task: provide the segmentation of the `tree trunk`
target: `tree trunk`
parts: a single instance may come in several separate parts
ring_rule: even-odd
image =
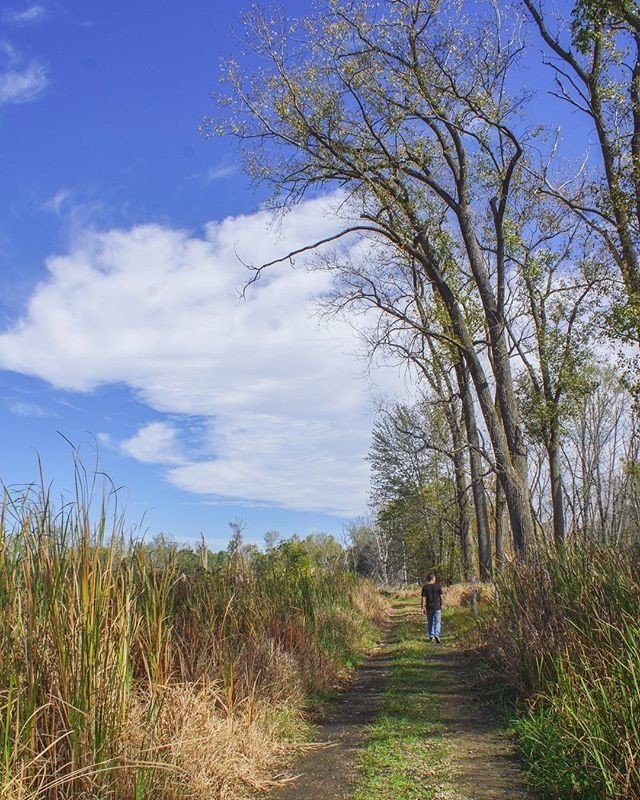
[[[467,436],[472,493],[476,520],[480,579],[484,581],[490,580],[493,572],[492,551],[486,493],[483,476],[482,461],[479,436],[474,405],[469,383],[469,378],[465,363],[462,359],[456,364],[456,374],[463,407],[463,414]]]
[[[458,429],[458,434],[454,443],[453,461],[454,465],[456,500],[458,508],[458,524],[461,546],[463,573],[466,580],[470,580],[473,573],[472,561],[473,543],[469,506],[464,454],[464,443]]]
[[[554,540],[557,547],[560,548],[564,545],[566,533],[565,526],[564,503],[562,481],[560,465],[559,441],[557,427],[555,425],[551,432],[547,445],[550,473]]]
[[[498,474],[503,482],[515,553],[521,558],[526,557],[527,542],[534,539],[534,523],[529,500],[526,453],[519,430],[518,414],[508,361],[504,356],[505,343],[503,335],[499,337],[502,347],[497,347],[495,371],[495,379],[499,408],[497,410],[490,388],[489,380],[477,351],[463,312],[451,287],[440,272],[438,258],[426,236],[421,235],[417,238],[425,255],[424,266],[447,310],[455,336],[464,355],[491,441],[495,456]],[[507,381],[508,387],[501,386],[501,381]]]
[[[496,560],[497,568],[501,569],[505,562],[504,531],[504,523],[505,501],[504,491],[499,476],[496,476],[495,503],[495,542]]]
[[[527,543],[533,540],[535,528],[529,497],[527,455],[513,383],[509,350],[507,346],[504,319],[504,293],[499,284],[497,294],[491,283],[491,277],[477,239],[469,205],[466,201],[460,205],[457,215],[469,262],[482,304],[488,333],[489,353],[495,380],[495,389],[500,421],[500,430],[506,442],[499,441],[496,456],[498,469],[502,476],[516,554],[520,557],[526,557]],[[482,397],[490,397],[485,381],[481,380],[477,368],[479,359],[476,351],[473,347],[473,359],[466,359],[488,427],[487,413],[491,418],[496,411],[492,401],[485,411]],[[497,270],[499,274],[504,268],[500,264],[502,255],[499,251]],[[499,240],[503,231],[497,230]]]

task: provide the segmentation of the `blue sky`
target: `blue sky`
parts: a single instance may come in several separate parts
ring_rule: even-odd
[[[326,288],[322,274],[282,269],[256,287],[245,303],[238,302],[237,291],[247,276],[237,256],[258,263],[333,230],[331,210],[339,198],[323,198],[303,204],[276,230],[238,168],[233,143],[223,139],[203,140],[196,129],[203,116],[211,111],[220,58],[234,53],[241,5],[194,0],[185,5],[147,0],[85,3],[47,0],[6,5],[0,13],[0,346],[0,479],[12,487],[37,480],[37,455],[58,493],[72,488],[72,441],[90,468],[98,451],[101,466],[123,490],[129,522],[193,543],[202,531],[213,548],[226,546],[229,521],[246,520],[246,540],[260,542],[266,530],[278,530],[284,535],[323,530],[339,534],[344,520],[366,512],[368,485],[367,453],[375,398],[403,390],[403,376],[388,368],[366,378],[355,335],[346,323],[322,324],[309,296]],[[296,0],[287,4],[291,16],[306,12],[311,2]]]
[[[325,529],[339,535],[343,521],[366,511],[368,469],[366,461],[374,398],[398,380],[389,373],[373,386],[365,379],[355,336],[347,325],[327,326],[318,320],[308,293],[324,289],[322,277],[285,269],[240,304],[236,292],[247,276],[235,253],[255,261],[331,228],[328,200],[304,205],[279,232],[270,228],[257,195],[237,169],[233,145],[225,139],[203,140],[197,130],[201,118],[213,109],[209,96],[217,86],[219,59],[234,52],[241,5],[193,1],[184,6],[166,2],[78,3],[64,1],[9,4],[0,14],[0,275],[0,424],[2,431],[0,476],[6,485],[18,486],[38,479],[38,454],[57,494],[73,486],[72,441],[90,468],[98,450],[101,466],[122,489],[131,525],[142,521],[149,535],[161,532],[193,543],[203,531],[213,548],[226,546],[229,520],[246,520],[246,540],[260,542],[265,532],[276,529],[287,535]],[[304,12],[308,2],[290,3],[291,14]]]

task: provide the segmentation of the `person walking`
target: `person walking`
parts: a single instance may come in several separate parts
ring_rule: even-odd
[[[427,582],[423,585],[421,595],[421,612],[427,615],[427,634],[430,642],[440,643],[441,624],[442,592],[441,586],[434,572],[430,572],[427,576]]]

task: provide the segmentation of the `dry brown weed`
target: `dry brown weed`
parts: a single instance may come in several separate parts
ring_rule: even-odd
[[[479,582],[474,585],[470,582],[451,584],[443,588],[443,601],[446,606],[450,607],[469,606],[471,603],[474,587],[477,592],[477,599],[479,603],[489,603],[495,598],[495,588],[493,584]]]
[[[121,796],[134,796],[134,780],[144,780],[148,787],[153,787],[153,796],[159,800],[237,800],[255,791],[263,791],[274,783],[270,776],[275,765],[292,746],[284,741],[275,703],[248,697],[231,708],[227,707],[225,694],[219,684],[211,683],[205,685],[180,684],[157,688],[153,696],[139,696],[133,704],[124,735],[128,760],[132,768],[122,772]]]
[[[369,581],[362,581],[356,585],[350,594],[350,598],[351,604],[354,610],[369,619],[376,624],[381,624],[388,618],[390,610],[390,604],[388,600],[376,585]]]

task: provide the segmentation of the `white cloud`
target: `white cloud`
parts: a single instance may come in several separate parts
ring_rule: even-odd
[[[35,59],[27,63],[10,43],[5,42],[0,45],[0,52],[4,55],[6,63],[4,71],[0,71],[0,105],[13,103],[18,104],[30,102],[36,100],[48,85],[48,72],[46,67]]]
[[[24,417],[43,417],[50,416],[50,413],[46,411],[41,407],[35,403],[17,402],[9,404],[9,410],[16,415]]]
[[[113,438],[110,433],[104,432],[99,432],[96,436],[98,443],[102,446],[109,449],[115,449],[116,445],[113,440]]]
[[[59,216],[62,212],[64,204],[71,198],[71,191],[64,189],[60,189],[48,200],[44,204],[44,208],[53,212]]]
[[[8,9],[3,12],[3,18],[7,23],[21,26],[26,25],[39,23],[45,20],[48,16],[47,10],[43,5],[35,4],[21,10],[13,9]]]
[[[210,168],[206,174],[205,182],[209,183],[232,176],[237,172],[237,168],[232,165],[219,165],[219,166]]]
[[[125,383],[152,409],[171,416],[171,421],[149,424],[121,446],[125,452],[143,462],[164,465],[168,478],[180,488],[207,496],[347,515],[363,512],[366,504],[368,469],[365,460],[370,434],[368,383],[359,379],[362,364],[352,355],[359,345],[350,326],[337,320],[326,326],[317,320],[313,298],[327,289],[329,278],[325,272],[307,271],[301,258],[295,267],[273,268],[251,287],[244,302],[238,299],[238,289],[249,275],[237,259],[258,264],[334,232],[337,225],[327,198],[305,202],[287,216],[277,234],[269,225],[270,216],[262,211],[209,224],[201,237],[155,225],[83,235],[66,255],[48,259],[48,278],[35,289],[23,317],[0,337],[0,367],[37,376],[60,388],[82,392],[103,384]]]
[[[131,438],[121,443],[121,451],[143,463],[167,464],[172,465],[183,463],[185,459],[180,451],[179,432],[176,428],[165,422],[154,422],[143,427]]]

